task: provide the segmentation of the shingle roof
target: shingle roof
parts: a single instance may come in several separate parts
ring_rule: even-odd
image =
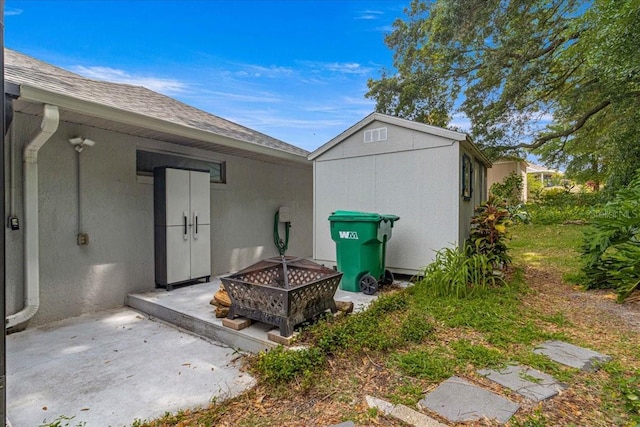
[[[56,93],[136,113],[238,140],[252,143],[306,157],[310,152],[282,141],[193,107],[169,97],[139,86],[95,80],[87,78],[28,56],[10,49],[5,49],[5,78],[7,82],[35,87]]]

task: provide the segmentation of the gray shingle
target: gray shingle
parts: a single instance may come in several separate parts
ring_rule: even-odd
[[[256,131],[195,108],[169,97],[139,86],[88,79],[76,74],[9,49],[5,49],[5,79],[14,84],[31,86],[82,100],[89,101],[163,120],[238,140],[252,143],[306,157],[310,153],[305,150]]]

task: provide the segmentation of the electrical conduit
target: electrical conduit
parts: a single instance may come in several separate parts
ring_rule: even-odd
[[[59,112],[58,107],[46,104],[43,107],[43,117],[40,127],[25,146],[24,153],[24,211],[25,219],[24,256],[25,267],[24,284],[24,309],[6,317],[6,329],[14,328],[26,322],[33,317],[39,308],[39,239],[38,196],[38,151],[58,129],[59,121]]]

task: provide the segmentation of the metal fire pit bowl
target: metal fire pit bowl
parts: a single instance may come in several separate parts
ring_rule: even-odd
[[[334,314],[337,310],[334,299],[335,293],[343,274],[303,258],[283,256],[265,259],[236,273],[221,279],[231,299],[231,306],[227,317],[231,319],[242,316],[279,327],[281,336],[287,337],[293,334],[293,327],[330,309]]]

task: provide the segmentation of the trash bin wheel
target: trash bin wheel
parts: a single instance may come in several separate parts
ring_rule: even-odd
[[[364,274],[359,281],[360,289],[364,294],[369,295],[373,295],[378,289],[378,282],[376,278],[369,274]]]
[[[384,272],[384,276],[382,282],[383,285],[387,286],[393,284],[394,280],[394,276],[392,272],[389,270],[385,270]]]

